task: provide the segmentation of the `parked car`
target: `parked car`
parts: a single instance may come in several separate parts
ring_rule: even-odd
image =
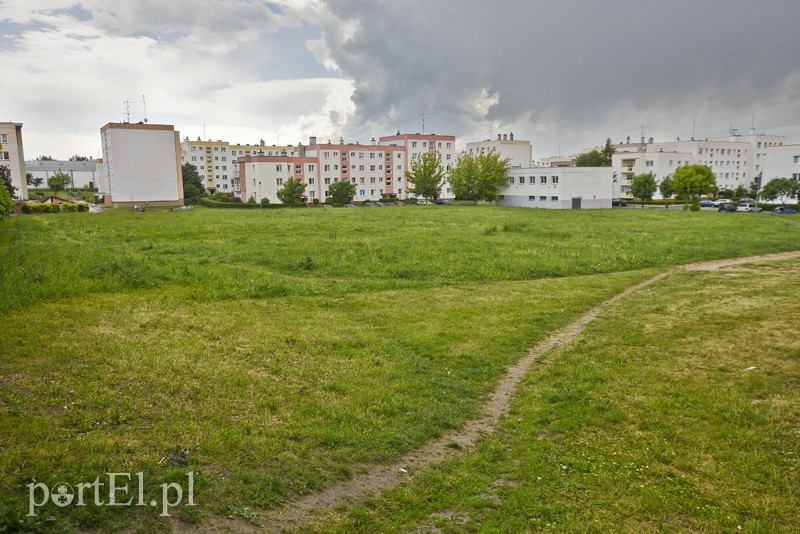
[[[724,203],[719,205],[718,211],[723,212],[736,212],[737,210],[735,205],[731,203]]]
[[[133,211],[145,212],[145,206],[143,205],[134,205],[132,208]]]
[[[613,199],[612,202],[612,206],[624,207],[628,205],[628,204],[627,200],[623,199]]]
[[[702,207],[712,207],[715,205],[714,201],[706,199],[699,201],[699,206]]]
[[[439,199],[435,201],[436,206],[437,205],[450,205],[454,204],[450,201],[445,199]]]
[[[740,203],[736,208],[736,212],[758,212],[762,210],[756,204],[748,203]]]
[[[421,199],[417,200],[417,205],[431,205],[432,203],[424,199]]]
[[[796,214],[799,212],[795,209],[782,206],[775,208],[772,213],[777,214]]]
[[[733,204],[733,202],[731,199],[727,199],[723,198],[724,199],[718,199],[712,202],[712,206],[714,207],[718,207],[725,204]]]
[[[345,204],[344,203],[343,207],[348,208],[352,208],[357,207],[353,204],[349,203]]]

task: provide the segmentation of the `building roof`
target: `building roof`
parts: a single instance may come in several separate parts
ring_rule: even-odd
[[[26,171],[85,171],[96,171],[97,164],[96,160],[83,161],[45,160],[33,160],[25,162]]]
[[[165,130],[174,131],[174,125],[153,124],[147,123],[115,123],[109,122],[101,128],[101,133],[105,132],[111,129],[121,129],[144,130]]]

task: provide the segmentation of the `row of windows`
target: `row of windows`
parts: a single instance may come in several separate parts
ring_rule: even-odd
[[[428,145],[427,141],[422,141],[422,148],[426,148],[429,146]],[[412,148],[416,148],[418,146],[418,142],[416,141],[412,141]],[[446,148],[449,149],[451,148],[451,144],[452,143],[448,142],[446,144]],[[441,149],[442,147],[442,142],[438,142],[438,144],[437,148]]]
[[[518,184],[526,184],[526,176],[520,176],[516,178]],[[548,183],[547,176],[540,176],[538,182],[538,183],[543,184]],[[528,183],[533,184],[537,183],[537,179],[535,176],[528,176]],[[552,176],[550,183],[555,184],[559,183],[559,176]],[[513,185],[515,182],[515,177],[509,177],[509,184]]]
[[[538,201],[542,201],[543,202],[548,200],[548,197],[545,195],[541,195],[538,197]],[[556,202],[559,200],[559,196],[550,196],[550,201]],[[537,201],[537,197],[535,195],[531,195],[528,197],[530,202],[531,201]]]

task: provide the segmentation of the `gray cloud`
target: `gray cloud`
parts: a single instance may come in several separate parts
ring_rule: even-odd
[[[330,58],[340,67],[345,77],[354,79],[356,112],[351,128],[358,131],[362,124],[415,128],[418,113],[429,112],[432,127],[462,135],[487,134],[489,120],[548,136],[572,136],[575,143],[593,142],[592,138],[636,132],[643,121],[652,135],[690,135],[693,114],[707,135],[717,135],[732,122],[743,128],[749,126],[751,113],[756,112],[760,127],[792,128],[800,118],[797,89],[790,82],[800,71],[796,56],[800,46],[800,5],[794,0],[748,1],[672,0],[599,2],[595,0],[462,2],[333,0],[327,4],[329,17],[324,24],[323,38]],[[476,107],[476,100],[484,89],[498,99],[483,117]],[[357,28],[350,36],[339,30],[344,20]]]

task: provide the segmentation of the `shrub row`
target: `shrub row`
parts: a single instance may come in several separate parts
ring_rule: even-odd
[[[43,203],[29,202],[22,205],[21,212],[25,214],[39,214],[48,213],[71,212],[87,212],[89,208],[88,204],[74,203],[65,203],[61,204],[53,203]]]
[[[253,204],[237,202],[225,202],[214,200],[210,198],[202,197],[199,201],[200,205],[211,208],[222,208],[245,209],[259,209],[261,206],[257,204]]]

